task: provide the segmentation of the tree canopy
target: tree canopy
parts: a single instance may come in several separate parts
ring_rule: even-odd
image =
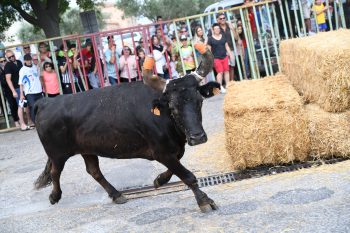
[[[47,38],[59,36],[61,35],[60,26],[61,17],[68,9],[70,0],[4,0],[0,0],[0,32],[6,31],[14,22],[20,20],[24,20],[36,27],[43,29],[44,33]],[[77,4],[81,9],[86,10],[90,10],[95,8],[95,6],[99,4],[105,0],[76,0]]]
[[[126,17],[133,16],[137,17],[142,16],[146,17],[151,20],[156,20],[157,15],[161,15],[164,20],[184,17],[197,14],[203,13],[204,9],[209,5],[218,1],[216,0],[191,0],[193,1],[185,0],[117,0],[116,4],[118,8],[124,11],[124,16]]]
[[[71,8],[64,13],[61,17],[60,25],[60,31],[61,35],[69,35],[77,33],[82,34],[84,33],[84,29],[82,25],[79,13],[79,9],[75,8]],[[34,26],[30,24],[26,23],[27,24],[23,24],[18,32],[18,38],[23,42],[35,41],[38,40],[45,39],[46,37],[42,29]],[[101,28],[102,30],[105,25],[101,11],[97,10],[96,14],[100,30]]]

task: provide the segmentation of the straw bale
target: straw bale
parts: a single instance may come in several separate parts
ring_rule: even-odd
[[[244,169],[247,167],[255,167],[262,164],[269,164],[273,165],[286,163],[294,161],[305,161],[309,152],[309,141],[306,117],[303,108],[302,100],[298,94],[285,76],[279,75],[280,76],[268,77],[263,79],[237,82],[229,85],[224,101],[224,115],[226,139],[226,148],[236,169]]]
[[[320,33],[314,36],[287,40],[282,41],[280,48],[280,56],[282,72],[289,78],[296,89],[302,95],[305,102],[318,103],[325,111],[332,112],[341,112],[350,108],[350,30],[340,29],[342,30]]]
[[[343,113],[330,113],[323,110],[315,104],[310,104],[305,106],[306,114],[308,119],[308,123],[310,140],[310,144],[311,150],[310,155],[315,158],[320,159],[335,157],[350,157],[350,110]]]

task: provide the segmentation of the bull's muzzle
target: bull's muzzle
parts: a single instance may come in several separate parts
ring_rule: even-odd
[[[207,142],[207,136],[205,132],[202,133],[194,135],[190,135],[188,138],[188,144],[191,146],[193,146],[201,144]]]

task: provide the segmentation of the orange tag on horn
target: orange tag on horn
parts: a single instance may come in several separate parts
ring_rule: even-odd
[[[200,54],[204,54],[206,52],[207,48],[205,44],[201,43],[196,43],[194,46],[196,50],[198,50]]]
[[[152,70],[155,63],[154,59],[150,57],[146,57],[145,62],[144,60],[143,68],[146,70]]]
[[[220,93],[220,89],[218,88],[213,88],[213,94],[216,95]]]
[[[160,111],[157,107],[153,107],[155,108],[151,109],[151,112],[155,115],[160,116]]]

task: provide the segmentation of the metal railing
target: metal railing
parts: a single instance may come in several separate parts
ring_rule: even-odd
[[[62,73],[59,66],[59,61],[65,60],[69,77],[69,92],[74,93],[81,91],[88,91],[91,87],[88,78],[91,72],[91,61],[83,53],[88,40],[92,46],[91,50],[92,58],[95,62],[97,76],[100,88],[110,85],[108,70],[114,67],[115,75],[114,79],[118,83],[126,80],[131,82],[133,78],[129,70],[137,72],[137,79],[142,81],[142,68],[139,64],[142,60],[137,53],[137,45],[141,48],[146,55],[154,52],[156,46],[151,42],[152,35],[158,33],[157,39],[161,41],[163,46],[167,46],[166,51],[163,55],[169,72],[168,78],[172,78],[171,63],[171,52],[178,51],[182,75],[186,73],[183,54],[181,48],[180,33],[178,29],[187,28],[188,32],[189,42],[193,41],[196,33],[194,30],[195,26],[200,26],[204,32],[204,39],[207,39],[207,34],[219,13],[224,13],[228,23],[232,25],[235,31],[230,31],[232,46],[237,74],[235,74],[236,80],[251,79],[256,79],[275,74],[280,69],[279,52],[279,45],[281,40],[296,37],[308,36],[319,31],[315,12],[310,8],[311,15],[310,20],[313,26],[309,29],[304,18],[304,8],[309,7],[305,5],[305,1],[299,0],[267,0],[259,2],[243,5],[217,11],[161,22],[82,35],[70,35],[14,45],[5,48],[5,50],[16,48],[29,44],[35,46],[41,42],[46,42],[49,49],[59,85],[60,94],[67,93],[67,88],[62,86]],[[327,23],[329,30],[349,27],[346,22],[348,15],[344,14],[344,4],[342,0],[336,1],[326,0],[324,5],[329,7],[326,12]],[[128,64],[121,68],[117,61],[111,64],[106,58],[106,50],[111,48],[114,42],[116,46],[116,56],[120,57],[125,46],[129,47],[134,54],[136,67]],[[6,129],[11,127],[6,104],[2,88],[0,88],[0,95],[5,115]],[[199,58],[192,45],[195,66],[199,65]],[[75,58],[69,47],[74,43],[78,52]],[[62,50],[54,52],[54,44],[62,44]],[[120,71],[126,69],[127,77],[120,77]],[[115,40],[108,45],[107,36],[112,36]],[[154,73],[160,73],[155,67]],[[142,37],[143,44],[138,43]],[[241,27],[243,32],[238,32]],[[173,29],[172,34],[168,32]]]

